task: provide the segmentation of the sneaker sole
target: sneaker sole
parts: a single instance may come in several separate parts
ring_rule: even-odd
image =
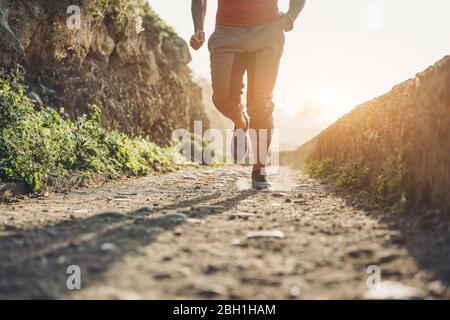
[[[271,188],[271,187],[270,183],[266,182],[264,182],[252,181],[252,188],[256,190],[270,190]]]

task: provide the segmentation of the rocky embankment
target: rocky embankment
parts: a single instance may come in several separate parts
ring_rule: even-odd
[[[313,163],[313,170],[316,175],[325,174],[337,178],[339,184],[359,182],[360,186],[368,186],[380,198],[418,204],[430,204],[444,210],[450,208],[450,197],[448,191],[450,187],[450,147],[448,142],[450,137],[450,57],[449,55],[414,78],[394,87],[391,92],[359,106],[353,111],[343,117],[308,143],[299,148],[291,160],[298,164]]]
[[[203,108],[201,89],[192,81],[191,72],[187,65],[191,59],[187,45],[170,27],[166,26],[143,0],[77,1],[79,12],[67,9],[74,3],[64,0],[20,0],[16,1],[0,0],[0,66],[7,69],[19,67],[25,69],[25,82],[30,98],[59,109],[64,106],[64,112],[72,119],[85,110],[88,103],[102,106],[104,124],[112,129],[117,129],[131,135],[149,135],[153,141],[163,144],[169,140],[173,129],[189,127],[196,120],[206,120]]]

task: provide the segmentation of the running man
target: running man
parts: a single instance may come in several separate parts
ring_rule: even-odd
[[[273,121],[273,93],[285,40],[284,32],[292,31],[296,20],[305,5],[306,0],[290,0],[289,11],[285,13],[280,13],[278,7],[278,0],[218,0],[218,10],[216,18],[216,27],[208,42],[208,46],[211,57],[211,73],[214,105],[226,117],[233,121],[235,128],[232,148],[234,160],[238,161],[244,158],[248,151],[248,132],[250,128],[256,132],[257,139],[254,143],[256,159],[252,172],[252,187],[259,190],[270,189],[265,169],[274,126]],[[195,32],[190,41],[191,47],[196,50],[200,49],[205,41],[204,23],[207,9],[207,0],[192,0],[192,10]],[[244,87],[243,78],[247,72],[247,91],[246,112],[241,102]]]

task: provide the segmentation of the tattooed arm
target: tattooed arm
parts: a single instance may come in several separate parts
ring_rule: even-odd
[[[200,49],[203,45],[205,41],[204,24],[206,14],[207,6],[207,0],[192,0],[192,4],[191,8],[194,25],[194,35],[191,37],[190,44],[193,49],[196,50]]]
[[[289,10],[287,14],[284,14],[281,18],[280,22],[283,29],[287,32],[293,30],[295,21],[298,17],[302,11],[306,3],[306,0],[290,0]]]

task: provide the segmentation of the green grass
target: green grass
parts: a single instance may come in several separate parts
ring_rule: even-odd
[[[374,192],[378,201],[384,203],[400,208],[405,208],[413,201],[406,195],[408,194],[406,186],[408,185],[406,167],[405,163],[406,161],[407,148],[402,148],[398,152],[387,159],[383,164],[381,173],[378,177]]]
[[[344,165],[336,166],[334,160],[329,158],[310,161],[306,165],[304,170],[310,177],[320,179],[334,183],[337,188],[341,188],[352,191],[357,190],[364,190],[376,202],[390,208],[403,211],[413,203],[412,199],[408,195],[406,186],[408,185],[405,161],[406,161],[407,148],[401,148],[400,150],[389,157],[384,161],[381,167],[381,175],[371,180],[370,169],[366,167],[363,160],[357,161],[347,161]]]
[[[52,108],[44,107],[36,109],[32,101],[24,96],[24,88],[20,85],[21,77],[17,75],[11,78],[0,73],[0,181],[12,181],[25,183],[31,191],[41,191],[50,177],[63,177],[76,173],[104,173],[142,175],[147,173],[156,167],[162,167],[170,169],[176,168],[178,164],[187,164],[176,146],[161,148],[147,139],[141,137],[131,138],[119,132],[106,130],[101,124],[101,111],[99,107],[94,105],[89,106],[87,113],[81,116],[75,121],[65,120],[63,116]]]
[[[320,160],[314,160],[307,163],[305,167],[305,170],[308,175],[313,178],[327,178],[333,171],[333,160],[331,159],[322,159]]]
[[[90,13],[96,18],[101,20],[106,16],[111,16],[114,20],[114,24],[128,27],[130,22],[135,21],[137,17],[141,17],[143,26],[151,26],[158,29],[162,33],[167,34],[165,35],[175,34],[175,30],[164,21],[151,7],[148,3],[138,0],[95,0],[90,7]]]
[[[369,169],[364,166],[364,161],[348,161],[345,165],[340,167],[337,171],[334,176],[336,187],[341,188],[346,188],[350,189],[363,188],[369,185]]]

